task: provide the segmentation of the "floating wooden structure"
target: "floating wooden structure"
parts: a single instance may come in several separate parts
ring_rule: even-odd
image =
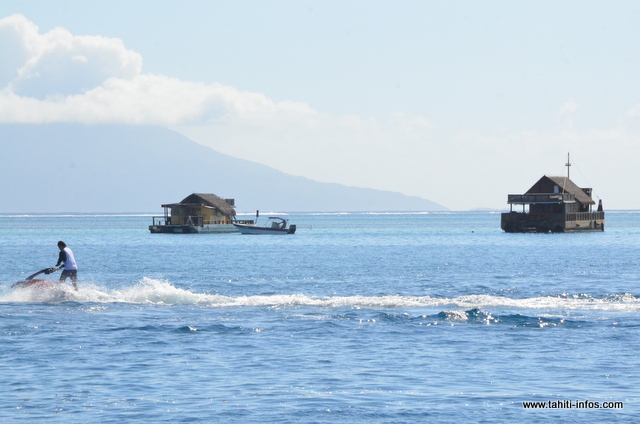
[[[193,193],[178,203],[165,204],[161,205],[164,209],[164,217],[153,217],[153,222],[149,227],[150,233],[225,233],[238,232],[233,222],[253,224],[253,220],[245,221],[239,221],[235,220],[236,213],[234,208],[235,204],[234,199],[223,199],[213,194]]]
[[[592,188],[579,188],[569,177],[569,172],[567,177],[559,176],[544,176],[537,182],[524,194],[508,194],[508,201],[510,212],[501,214],[501,228],[506,232],[512,233],[533,232],[551,232],[558,233],[563,232],[604,231],[605,223],[605,214],[600,200],[596,211],[591,210],[596,203],[592,198]],[[522,205],[522,212],[514,211],[514,205]],[[569,160],[565,166],[571,166]]]

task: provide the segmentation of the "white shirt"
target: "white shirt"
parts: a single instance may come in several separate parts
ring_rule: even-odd
[[[66,258],[64,262],[64,270],[76,270],[78,269],[77,264],[75,260],[74,255],[71,249],[67,247],[66,247],[62,250],[66,253]]]

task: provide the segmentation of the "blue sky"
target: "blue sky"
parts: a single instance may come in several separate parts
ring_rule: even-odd
[[[215,150],[321,181],[398,191],[427,198],[455,210],[506,207],[506,194],[526,191],[542,174],[563,174],[568,150],[575,163],[571,176],[579,185],[592,186],[608,208],[640,208],[640,202],[626,194],[640,181],[635,159],[640,152],[639,133],[640,5],[634,2],[526,1],[383,2],[379,1],[275,1],[271,2],[171,1],[59,1],[53,2],[4,0],[0,6],[0,46],[16,46],[15,39],[30,40],[29,53],[22,56],[5,47],[0,53],[0,122],[50,122],[54,121],[150,123],[168,126]]]

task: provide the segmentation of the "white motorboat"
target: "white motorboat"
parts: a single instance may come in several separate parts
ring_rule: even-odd
[[[245,224],[235,223],[233,224],[240,233],[245,234],[294,234],[296,230],[296,225],[289,225],[288,220],[278,217],[269,217],[266,225],[262,226],[255,224]]]

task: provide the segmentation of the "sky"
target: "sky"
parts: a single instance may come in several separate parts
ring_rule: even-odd
[[[267,165],[287,173],[345,185],[395,191],[432,200],[453,210],[506,209],[507,194],[523,193],[543,175],[566,175],[567,152],[571,153],[571,178],[580,186],[593,188],[596,200],[602,199],[606,209],[640,209],[640,198],[630,195],[640,183],[640,25],[640,3],[629,1],[364,1],[127,1],[3,0],[0,4],[0,123],[42,123],[59,122],[151,124],[166,126],[220,152]]]

